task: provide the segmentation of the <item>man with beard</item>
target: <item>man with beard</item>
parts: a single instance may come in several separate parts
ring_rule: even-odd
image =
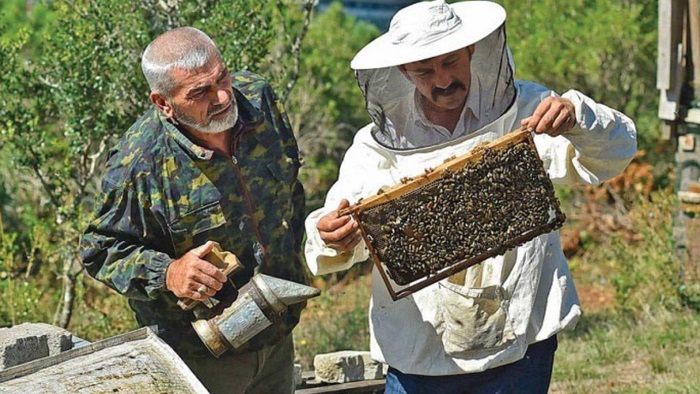
[[[290,307],[279,320],[235,351],[229,350],[218,359],[211,355],[190,324],[195,318],[193,311],[184,311],[176,303],[183,298],[202,301],[214,296],[224,306],[236,298],[236,291],[257,272],[299,283],[307,282],[300,259],[301,238],[303,234],[304,191],[296,176],[300,165],[298,149],[286,115],[270,86],[258,76],[247,72],[229,73],[216,46],[208,36],[195,28],[185,27],[169,31],[156,38],[145,50],[142,59],[142,68],[151,90],[150,96],[153,106],[130,128],[116,147],[110,152],[102,185],[104,199],[81,240],[81,257],[88,273],[128,298],[140,326],[157,325],[160,335],[185,361],[211,393],[290,393],[294,391],[292,329],[297,324],[303,304]],[[233,284],[218,270],[203,259],[216,244],[237,256],[246,268],[232,278]]]
[[[515,80],[513,63],[505,40],[505,10],[495,2],[467,1],[448,4],[441,0],[414,4],[399,11],[393,18],[389,31],[361,49],[351,63],[366,101],[371,123],[359,130],[341,165],[337,182],[329,190],[324,207],[312,212],[306,219],[306,261],[313,273],[318,275],[346,269],[370,256],[354,220],[340,211],[352,203],[443,163],[445,159],[463,154],[486,141],[493,141],[520,127],[535,133],[533,139],[550,179],[557,184],[597,184],[621,172],[636,153],[636,129],[630,118],[572,89],[561,96],[533,82]],[[504,253],[393,302],[376,267],[373,272],[370,309],[371,357],[389,365],[385,393],[548,393],[558,332],[573,327],[581,314],[579,302],[556,231],[535,238]],[[423,262],[407,260],[406,266]]]

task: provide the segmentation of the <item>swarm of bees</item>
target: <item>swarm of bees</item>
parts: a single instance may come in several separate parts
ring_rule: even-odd
[[[537,236],[561,227],[565,219],[551,183],[533,146],[525,140],[503,149],[480,148],[483,154],[479,160],[453,171],[445,169],[439,178],[421,187],[383,204],[367,209],[359,214],[359,222],[370,244],[370,250],[387,269],[389,275],[398,285],[406,285],[420,278],[434,274],[446,267],[468,260],[482,260],[494,255],[500,254]]]

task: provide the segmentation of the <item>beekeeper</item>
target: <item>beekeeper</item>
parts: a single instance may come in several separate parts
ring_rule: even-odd
[[[339,216],[339,210],[386,187],[440,165],[446,158],[466,153],[479,143],[496,139],[520,127],[533,132],[536,148],[552,181],[557,184],[598,184],[622,172],[636,152],[636,129],[630,118],[572,89],[561,96],[547,88],[532,82],[514,80],[514,65],[506,42],[505,11],[499,4],[485,1],[465,1],[450,5],[440,0],[418,3],[402,9],[392,19],[389,31],[361,49],[351,61],[372,122],[358,131],[341,164],[337,182],[330,188],[324,207],[311,213],[306,220],[306,262],[316,276],[345,269],[368,258],[368,251],[355,223],[348,215]],[[468,269],[462,278],[441,281],[394,302],[375,267],[373,274],[373,293],[370,305],[371,357],[390,366],[386,381],[386,393],[546,393],[550,382],[558,332],[574,327],[581,313],[579,301],[561,246],[558,231],[542,235],[506,253]]]

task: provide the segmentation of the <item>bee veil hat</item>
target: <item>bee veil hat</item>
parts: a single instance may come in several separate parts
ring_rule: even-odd
[[[399,65],[426,59],[448,53],[473,44],[483,39],[500,27],[505,22],[506,12],[500,5],[489,1],[466,1],[447,5],[444,0],[417,3],[402,9],[392,18],[389,31],[368,44],[355,55],[350,67],[356,70],[380,68]]]
[[[472,87],[469,94],[477,96],[480,103],[477,115],[481,124],[488,124],[500,118],[512,104],[515,98],[514,67],[506,41],[505,20],[507,12],[499,5],[489,1],[465,1],[447,5],[444,0],[437,0],[413,4],[397,12],[393,18],[388,32],[369,43],[357,53],[351,63],[360,88],[366,99],[366,109],[375,126],[371,133],[378,142],[388,148],[407,149],[426,147],[421,141],[409,141],[404,137],[412,126],[407,120],[415,90],[414,84],[399,71],[399,65],[425,60],[474,45],[468,69],[461,73],[471,76]]]

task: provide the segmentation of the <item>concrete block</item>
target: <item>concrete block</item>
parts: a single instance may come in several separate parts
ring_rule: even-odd
[[[71,340],[71,344],[70,349],[73,349],[89,345],[92,343],[82,338],[73,335]]]
[[[302,365],[300,364],[295,363],[294,366],[294,379],[295,385],[296,387],[300,386],[303,382],[302,374],[303,370],[302,369]]]
[[[327,383],[344,383],[358,381],[380,379],[383,377],[383,369],[382,364],[372,360],[369,352],[349,351],[340,351],[332,353],[316,355],[314,359],[314,365],[316,380]]]
[[[0,370],[28,362],[40,358],[58,354],[64,351],[69,350],[72,346],[72,334],[68,331],[59,327],[43,323],[25,323],[8,328],[0,328]]]

